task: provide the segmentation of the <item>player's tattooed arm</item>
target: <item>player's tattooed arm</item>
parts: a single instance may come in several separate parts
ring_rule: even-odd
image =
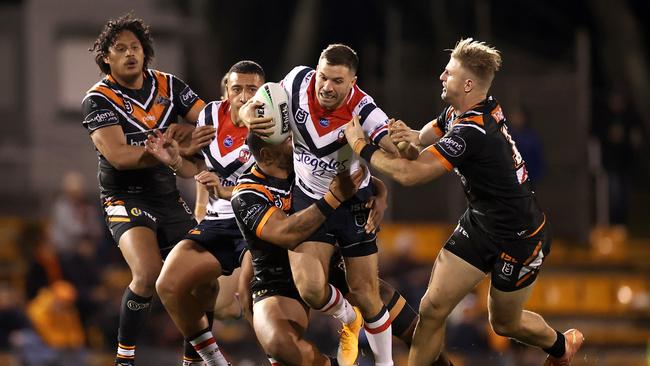
[[[365,175],[365,169],[359,169],[351,175],[346,171],[336,176],[330,185],[330,190],[326,193],[322,199],[316,202],[305,209],[288,216],[278,209],[274,209],[258,236],[262,239],[290,250],[305,240],[322,225],[326,218],[344,201],[354,196]]]

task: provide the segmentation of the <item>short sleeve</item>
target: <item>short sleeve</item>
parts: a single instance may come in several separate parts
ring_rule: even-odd
[[[366,95],[359,103],[355,109],[354,114],[359,115],[360,122],[364,131],[375,144],[378,144],[381,139],[388,134],[388,117],[385,112],[378,107],[376,105],[371,97]]]
[[[184,116],[190,111],[194,104],[201,100],[197,94],[182,80],[176,77],[177,76],[172,76],[172,87],[174,98],[173,102],[175,106],[177,106],[179,115]]]
[[[84,118],[82,124],[91,133],[100,128],[119,124],[120,118],[116,111],[114,106],[110,102],[99,96],[92,95],[85,98],[82,103],[82,111]]]
[[[236,220],[241,228],[245,228],[249,232],[254,233],[259,238],[263,228],[269,218],[278,208],[263,194],[256,190],[244,188],[245,189],[236,189],[235,193],[231,200],[231,204],[233,209]]]
[[[481,127],[471,124],[456,125],[434,144],[429,147],[425,150],[435,155],[449,171],[454,167],[461,166],[466,159],[470,158],[483,148],[485,141],[485,132]]]

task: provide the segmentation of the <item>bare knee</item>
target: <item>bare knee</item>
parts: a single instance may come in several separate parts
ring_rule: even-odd
[[[452,309],[447,305],[443,303],[438,299],[435,299],[426,293],[421,300],[419,308],[419,315],[421,320],[431,320],[433,321],[444,322],[447,317],[450,313]]]
[[[166,303],[172,299],[179,297],[181,292],[179,282],[175,279],[170,276],[161,275],[155,283],[155,287],[159,297],[163,303]]]
[[[150,268],[152,269],[132,271],[132,275],[133,277],[131,282],[130,287],[134,292],[142,296],[150,296],[154,291],[156,287],[156,281],[160,272],[160,268]]]
[[[491,326],[494,332],[498,335],[505,337],[516,337],[520,329],[520,322],[514,319],[514,317],[511,319],[498,318],[490,315],[489,320]]]
[[[274,329],[265,337],[260,341],[265,351],[274,358],[280,361],[290,359],[289,351],[297,349],[297,346],[293,336],[282,331]]]
[[[295,283],[299,293],[303,300],[312,308],[318,308],[325,304],[327,293],[327,284],[324,279],[324,275],[322,276],[315,276],[311,277],[307,276],[296,276]]]
[[[350,293],[352,297],[352,301],[361,308],[362,312],[367,316],[372,316],[378,312],[384,304],[381,300],[379,293],[379,287],[372,283],[372,281],[367,281],[365,282],[350,283],[349,286]]]

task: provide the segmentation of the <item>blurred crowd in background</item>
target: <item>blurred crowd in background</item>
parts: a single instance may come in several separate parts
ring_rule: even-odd
[[[331,28],[325,20],[315,23],[312,42],[305,42],[315,54],[322,42],[346,41],[359,50],[361,61],[360,79],[386,110],[398,110],[416,122],[411,127],[418,128],[440,110],[438,75],[447,54],[439,50],[453,46],[459,35],[479,34],[504,50],[505,68],[494,89],[503,102],[510,130],[543,203],[548,202],[551,222],[558,228],[553,250],[531,302],[558,328],[579,324],[585,329],[584,357],[576,360],[575,365],[650,365],[650,228],[647,207],[650,203],[649,124],[647,99],[641,98],[647,85],[650,25],[643,18],[649,9],[646,2],[605,0],[549,3],[476,1],[386,2],[336,2],[330,8],[318,1],[287,1],[298,24],[299,9],[334,18],[336,7],[367,15],[343,20],[347,27]],[[81,125],[81,114],[66,110],[50,118],[63,129],[70,127],[86,140],[59,160],[85,159],[85,169],[61,168],[45,159],[29,171],[38,183],[31,184],[24,169],[9,170],[23,150],[1,139],[0,162],[8,175],[4,177],[0,221],[0,366],[108,365],[114,356],[121,296],[131,276],[103,221],[94,179],[94,154]],[[436,183],[435,191],[389,186],[391,193],[386,231],[380,233],[380,276],[394,285],[416,310],[427,284],[435,254],[454,227],[460,192],[439,195],[460,184],[456,181]],[[236,15],[251,10],[239,3],[163,1],[142,1],[150,7],[177,14],[207,26],[203,37],[180,48],[190,56],[179,72],[207,100],[217,96],[221,74],[234,59],[255,58],[278,80],[285,64],[316,55],[278,57],[278,50],[258,39],[262,31],[238,25]],[[446,347],[457,365],[540,365],[545,355],[493,334],[487,325],[484,289],[479,288],[462,301],[448,322]],[[137,352],[141,365],[181,365],[182,337],[157,299]],[[215,323],[214,334],[235,365],[264,365],[265,357],[249,325],[242,319]],[[339,326],[323,316],[313,316],[308,337],[324,351],[335,355]],[[36,151],[46,139],[29,133],[32,125],[52,132],[39,115],[24,114],[34,125],[4,122],[0,133],[24,142]],[[47,1],[10,1],[12,6],[0,9],[0,17],[16,19],[23,9],[48,8]],[[123,8],[110,14],[86,10],[97,17],[97,27],[69,27],[93,38],[107,17],[124,14]],[[587,43],[587,82],[580,85],[582,67],[579,49]],[[417,202],[421,194],[441,200],[445,210]],[[277,27],[265,28],[269,36],[296,25],[288,20]],[[396,365],[405,364],[405,348],[396,341]],[[188,204],[193,200],[193,184],[181,181]],[[251,57],[250,45],[241,39],[259,41],[258,58]],[[399,50],[403,65],[398,72],[391,56]],[[163,42],[170,39],[171,20],[159,37]],[[60,180],[58,188],[38,189],[55,178]],[[195,25],[180,37],[187,42],[199,27]],[[582,132],[575,133],[578,117],[588,121]],[[202,74],[207,59],[216,60],[209,73]],[[0,109],[11,115],[3,96]],[[359,32],[350,32],[353,22],[359,22]],[[66,28],[57,35],[63,38],[72,31]],[[274,8],[269,14],[281,17],[280,10]],[[585,30],[590,41],[579,42]],[[627,36],[623,42],[613,39],[614,35]],[[90,53],[81,63],[93,63]],[[304,38],[290,38],[303,46]],[[404,41],[396,46],[393,35]],[[360,365],[372,364],[365,356]]]

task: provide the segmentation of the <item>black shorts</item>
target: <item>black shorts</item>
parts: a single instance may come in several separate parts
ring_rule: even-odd
[[[230,219],[218,220],[209,220],[205,219],[194,228],[188,232],[185,238],[196,242],[214,256],[220,262],[222,269],[222,275],[230,275],[237,268],[241,265],[241,260],[246,248],[246,244],[234,218]]]
[[[333,256],[330,261],[328,281],[341,292],[343,296],[349,293],[349,288],[347,284],[346,278],[345,265],[343,258],[337,250]]]
[[[551,246],[551,236],[549,232],[547,223],[531,237],[510,240],[490,238],[488,234],[473,220],[470,213],[466,211],[460,219],[458,225],[446,243],[444,248],[485,273],[491,273],[491,283],[496,289],[507,292],[515,291],[528,286],[534,282],[544,261],[550,252]]]
[[[164,258],[189,230],[196,226],[191,210],[178,194],[157,197],[138,196],[115,194],[106,196],[102,198],[104,218],[115,241],[118,245],[121,236],[131,228],[142,226],[148,227],[156,233],[159,248]]]
[[[272,266],[268,266],[256,267],[255,258],[253,260],[254,275],[250,284],[252,298],[254,303],[266,298],[274,296],[282,296],[295,299],[301,302],[303,302],[294,282],[290,266],[288,261]]]
[[[375,194],[373,185],[370,185],[359,190],[353,198],[345,202],[332,214],[327,219],[316,232],[304,241],[310,241],[321,242],[339,246],[341,253],[344,257],[360,257],[372,254],[377,253],[376,233],[366,234],[364,227],[367,221],[370,210],[365,207],[367,201]],[[304,193],[297,183],[292,190],[292,205],[294,212],[307,208],[317,200],[310,197]]]

